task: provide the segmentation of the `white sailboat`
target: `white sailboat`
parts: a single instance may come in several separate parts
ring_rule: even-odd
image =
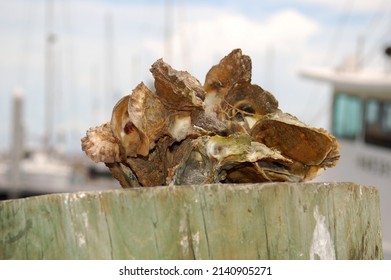
[[[28,150],[25,146],[23,119],[23,94],[21,90],[14,91],[13,110],[13,118],[12,122],[13,126],[12,132],[11,147],[9,152],[8,159],[4,161],[0,167],[0,189],[8,194],[8,198],[15,198],[32,194],[36,194],[65,191],[71,184],[73,173],[72,167],[66,162],[61,160],[52,153],[51,154],[44,150]]]
[[[331,114],[331,131],[339,140],[341,152],[341,157],[338,165],[321,175],[320,181],[349,181],[378,188],[380,195],[380,202],[382,225],[383,249],[386,260],[391,258],[391,71],[386,69],[378,72],[370,72],[354,67],[343,67],[338,69],[307,68],[301,71],[302,76],[310,79],[325,82],[331,85],[333,89],[333,98]],[[386,47],[385,52],[390,60],[391,47]]]

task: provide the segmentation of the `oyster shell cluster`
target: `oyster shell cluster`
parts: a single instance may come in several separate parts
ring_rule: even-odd
[[[301,182],[315,178],[319,170],[334,166],[339,158],[339,148],[336,139],[324,130],[309,127],[292,115],[282,112],[278,107],[278,102],[271,93],[251,83],[251,60],[249,56],[243,55],[241,49],[235,49],[209,70],[204,85],[186,71],[176,71],[161,59],[157,60],[150,68],[154,78],[155,92],[151,91],[145,84],[141,83],[128,95],[119,100],[113,109],[111,121],[97,127],[89,129],[82,140],[82,149],[94,162],[104,162],[123,188],[189,184],[267,182],[278,181]]]

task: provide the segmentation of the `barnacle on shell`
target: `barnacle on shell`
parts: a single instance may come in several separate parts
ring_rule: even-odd
[[[104,162],[123,188],[187,184],[271,182],[278,181],[300,182],[313,179],[320,169],[334,166],[339,158],[339,145],[335,138],[323,129],[312,128],[278,108],[278,102],[272,94],[259,86],[251,83],[251,59],[239,49],[235,49],[209,70],[206,76],[204,86],[188,72],[175,70],[161,59],[155,62],[150,69],[155,80],[155,93],[141,83],[128,95],[119,100],[113,109],[111,121],[100,126],[89,129],[82,141],[82,148],[90,158],[96,162]]]
[[[106,123],[102,125],[88,130],[87,129],[86,137],[81,138],[82,145],[82,149],[93,161],[98,162],[104,162],[108,163],[119,162],[121,161],[121,155],[119,143],[113,134],[110,128],[110,123]]]

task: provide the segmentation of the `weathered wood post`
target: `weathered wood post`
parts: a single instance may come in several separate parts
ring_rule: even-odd
[[[48,195],[0,202],[0,259],[7,259],[383,259],[382,249],[378,192],[375,188],[346,183],[308,183],[304,184],[282,183],[262,184],[184,186],[145,188]]]

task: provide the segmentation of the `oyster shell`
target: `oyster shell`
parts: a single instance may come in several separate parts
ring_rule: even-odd
[[[230,89],[222,99],[219,112],[219,118],[226,121],[231,129],[231,131],[245,131],[249,133],[254,124],[263,116],[278,111],[278,102],[272,94],[264,90],[260,86],[247,83],[241,84],[236,84],[232,87]],[[237,126],[241,126],[241,129]]]
[[[129,117],[129,119],[136,128],[140,136],[138,146],[137,153],[143,156],[147,156],[150,150],[154,148],[157,140],[166,134],[169,126],[169,120],[171,112],[167,110],[157,97],[156,94],[151,91],[141,82],[133,91],[129,98],[127,106],[127,110]]]
[[[209,70],[206,76],[204,86],[186,71],[177,71],[161,59],[152,64],[151,71],[155,79],[155,93],[141,83],[128,95],[124,97],[114,106],[111,121],[102,125],[88,130],[86,136],[82,140],[82,148],[90,158],[96,162],[104,162],[124,189],[130,187],[187,184],[271,182],[276,181],[300,182],[310,180],[315,177],[320,169],[334,166],[339,158],[339,146],[335,138],[324,130],[310,127],[289,114],[282,112],[278,107],[278,102],[271,93],[251,83],[251,58],[242,54],[241,49],[235,49]]]
[[[131,168],[127,166],[120,162],[116,162],[112,163],[105,163],[111,172],[114,178],[117,179],[122,187],[125,188],[139,187],[141,186],[136,176],[133,172]]]
[[[335,138],[322,129],[318,129],[309,127],[291,115],[279,111],[273,114],[269,114],[261,118],[254,126],[251,130],[251,135],[254,140],[264,144],[281,152],[285,156],[303,164],[312,166],[317,165],[321,167],[325,166],[324,162],[328,164],[335,161],[339,157],[336,153],[338,146]]]
[[[205,111],[209,113],[212,112],[217,113],[222,110],[219,107],[223,98],[232,87],[238,84],[247,84],[251,82],[251,72],[252,66],[250,57],[242,54],[241,49],[234,49],[234,50],[222,59],[221,59],[219,63],[211,68],[206,75],[204,84],[204,88],[206,92],[205,103]]]
[[[286,165],[288,169],[292,161],[284,157],[277,151],[269,148],[263,144],[251,141],[251,137],[246,134],[237,134],[226,136],[203,136],[186,143],[189,146],[186,150],[191,152],[182,155],[182,160],[173,167],[175,176],[171,176],[167,183],[170,184],[203,184],[225,182],[235,182],[237,177],[234,171],[240,171],[244,168],[250,170],[254,175],[248,182],[259,182],[272,181],[268,175],[264,173],[260,167],[263,162],[273,162],[281,166]],[[248,179],[247,175],[241,179]]]
[[[147,143],[143,142],[139,131],[130,118],[128,110],[128,103],[129,105],[130,96],[128,95],[119,100],[113,109],[111,121],[110,123],[112,135],[117,139],[121,147],[124,152],[124,156],[135,156],[138,154],[147,154],[148,151],[147,147]]]
[[[288,168],[292,161],[284,157],[276,150],[271,149],[263,144],[252,141],[250,137],[246,134],[237,134],[226,137],[216,136],[209,138],[205,145],[205,148],[208,155],[217,162],[216,166],[216,170],[226,172],[224,182],[239,183],[273,181],[273,176],[269,176],[261,167],[263,164],[274,163],[276,166]]]
[[[221,96],[224,96],[232,86],[242,83],[251,83],[251,72],[252,66],[250,57],[246,55],[242,55],[241,49],[235,49],[225,57],[216,65],[211,68],[206,75],[204,86],[205,90],[208,94],[212,93],[216,93]]]
[[[155,85],[156,93],[161,101],[169,108],[175,110],[193,110],[196,108],[203,108],[203,101],[205,97],[205,91],[200,82],[186,71],[177,71],[175,70],[161,59],[158,59],[152,66],[150,70],[155,78]]]

